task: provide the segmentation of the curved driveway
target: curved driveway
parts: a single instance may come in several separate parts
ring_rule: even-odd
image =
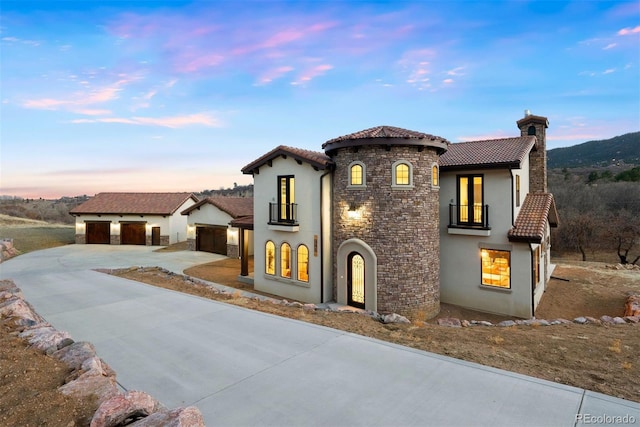
[[[170,407],[195,404],[202,412],[208,425],[341,426],[371,425],[392,426],[413,425],[576,426],[576,414],[581,414],[587,424],[617,416],[631,416],[640,425],[640,404],[375,340],[341,331],[274,316],[163,289],[96,272],[91,269],[139,266],[160,266],[179,272],[192,265],[212,261],[219,256],[197,252],[154,252],[148,247],[72,245],[25,254],[0,264],[0,278],[14,280],[37,311],[58,329],[68,331],[74,339],[92,342],[103,359],[115,369],[119,384],[125,389],[145,390]]]

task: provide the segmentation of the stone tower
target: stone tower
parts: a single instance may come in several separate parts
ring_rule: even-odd
[[[517,121],[517,125],[521,132],[521,136],[536,136],[537,141],[534,148],[530,153],[529,162],[530,166],[529,177],[530,192],[534,193],[538,192],[547,193],[547,164],[546,141],[546,130],[549,125],[548,119],[545,117],[532,115],[529,110],[525,110],[525,117]]]
[[[332,191],[334,297],[340,303],[352,305],[383,313],[392,312],[413,316],[420,312],[428,319],[438,314],[440,307],[439,271],[439,156],[447,150],[448,141],[436,136],[388,126],[382,126],[335,138],[323,144],[323,148],[335,163]]]

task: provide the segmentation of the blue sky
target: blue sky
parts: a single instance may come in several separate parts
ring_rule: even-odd
[[[0,30],[0,195],[50,198],[113,191],[197,191],[253,182],[239,171],[243,166],[280,144],[321,151],[321,144],[329,139],[374,126],[391,125],[441,136],[452,142],[519,135],[515,123],[526,109],[549,118],[548,149],[640,130],[640,2],[636,1],[343,1],[286,2],[282,1],[52,1],[2,0]]]

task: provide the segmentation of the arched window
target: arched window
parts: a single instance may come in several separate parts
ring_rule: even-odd
[[[275,244],[271,241],[267,241],[265,247],[265,273],[271,275],[275,275]]]
[[[432,167],[432,186],[435,187],[439,187],[439,169],[437,164],[433,164]]]
[[[535,126],[532,125],[528,127],[527,135],[536,135],[536,130]]]
[[[366,172],[365,165],[360,162],[353,162],[349,165],[348,172],[349,170],[348,183],[348,187],[366,187]]]
[[[412,165],[406,161],[402,160],[395,162],[392,166],[392,187],[399,188],[409,188],[413,187],[413,176]]]
[[[291,278],[291,246],[287,243],[283,243],[281,246],[281,266],[280,264],[281,273],[280,275],[285,278]]]
[[[299,245],[297,251],[297,278],[299,281],[308,282],[309,280],[309,252],[307,246],[303,245]]]

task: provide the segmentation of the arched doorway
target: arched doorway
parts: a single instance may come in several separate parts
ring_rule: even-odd
[[[377,311],[377,258],[371,247],[363,241],[356,238],[352,238],[340,243],[337,254],[336,300],[338,304],[347,305],[362,308],[366,310]]]
[[[352,252],[348,255],[347,266],[347,299],[348,305],[364,309],[365,307],[365,261],[362,255],[357,252]]]

